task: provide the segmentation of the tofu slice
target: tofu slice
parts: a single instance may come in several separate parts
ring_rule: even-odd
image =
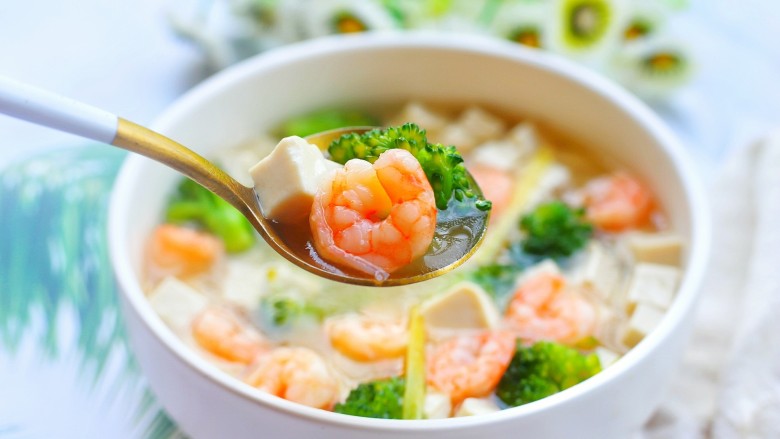
[[[428,391],[426,394],[423,407],[424,419],[443,419],[449,417],[452,409],[451,404],[451,400],[449,396],[441,393]]]
[[[652,305],[662,310],[666,310],[672,303],[681,274],[680,269],[676,267],[665,265],[646,263],[640,263],[635,266],[627,294],[628,306],[628,313],[632,313],[638,304],[645,304]]]
[[[470,159],[472,163],[511,172],[515,171],[522,159],[528,155],[528,152],[520,149],[514,143],[504,140],[489,141],[482,144],[471,153]]]
[[[249,310],[253,310],[257,309],[261,298],[267,288],[267,275],[265,270],[258,269],[258,265],[255,261],[231,260],[227,261],[226,273],[222,285],[223,296],[230,301],[239,305]]]
[[[664,316],[664,311],[652,305],[643,303],[639,303],[636,307],[628,323],[628,326],[621,340],[628,348],[633,347],[637,344],[658,325]]]
[[[596,292],[601,298],[606,299],[611,295],[618,285],[624,286],[623,281],[628,271],[617,256],[602,244],[597,241],[591,241],[586,248],[585,258],[583,264],[578,270],[576,276],[577,281],[587,288]]]
[[[466,153],[475,148],[480,142],[478,138],[476,137],[460,124],[456,122],[448,124],[434,137],[430,139],[446,145],[454,145],[461,154]]]
[[[535,125],[528,122],[521,122],[513,127],[507,134],[505,139],[514,144],[516,148],[525,151],[530,154],[538,148],[540,143],[539,136]]]
[[[683,246],[683,241],[678,235],[670,233],[654,234],[637,232],[627,235],[626,242],[636,261],[678,266],[680,265]]]
[[[455,413],[455,417],[472,416],[493,413],[501,410],[493,400],[485,398],[466,398]]]
[[[449,290],[428,300],[422,304],[420,312],[424,317],[426,325],[437,328],[456,329],[494,329],[499,325],[500,315],[498,310],[489,296],[480,286],[472,282],[464,281],[455,285]]]
[[[599,347],[594,350],[599,359],[602,368],[605,368],[615,363],[621,356],[621,355],[609,349],[603,347]]]
[[[481,143],[489,139],[494,139],[503,136],[506,128],[503,120],[478,107],[470,107],[464,111],[457,120],[444,126],[438,134],[436,140],[446,145],[454,145],[462,154],[468,152]]]
[[[149,294],[149,301],[152,307],[165,323],[176,332],[181,334],[188,333],[192,320],[208,306],[209,300],[194,288],[172,276],[168,276]]]
[[[446,117],[432,110],[419,102],[409,102],[402,110],[400,114],[396,116],[394,122],[390,125],[399,125],[405,123],[411,122],[415,123],[427,131],[430,136],[441,130],[447,125],[448,121]]]
[[[281,140],[270,154],[250,169],[250,173],[255,184],[254,188],[266,217],[281,222],[298,222],[309,215],[313,201],[320,179],[328,172],[341,166],[334,162],[327,160],[317,146],[310,144],[300,137],[292,136]]]
[[[480,141],[482,141],[503,136],[506,129],[504,121],[490,113],[479,107],[474,106],[466,109],[459,118],[458,123],[469,133]]]

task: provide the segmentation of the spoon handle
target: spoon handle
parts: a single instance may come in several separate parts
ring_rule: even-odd
[[[116,133],[118,122],[118,117],[110,113],[66,97],[0,76],[0,112],[16,118],[95,140],[104,143],[111,143]]]
[[[167,137],[110,113],[75,100],[0,76],[0,113],[41,125],[119,147],[145,156],[162,163],[182,173],[222,197],[244,213],[250,212],[256,203],[253,190],[242,185],[201,156]],[[250,214],[250,218],[256,215]]]
[[[110,142],[116,146],[143,155],[168,166],[180,172],[213,192],[233,205],[253,222],[257,215],[256,209],[251,208],[258,205],[254,190],[241,184],[210,162],[198,154],[169,138],[149,129],[119,117],[115,138]]]

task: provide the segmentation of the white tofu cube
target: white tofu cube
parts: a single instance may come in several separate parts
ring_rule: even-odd
[[[340,166],[334,162],[326,160],[317,146],[310,144],[300,137],[294,136],[282,139],[270,154],[250,169],[250,173],[255,184],[255,189],[264,214],[267,218],[276,220],[280,222],[293,222],[301,220],[309,215],[315,194],[320,180],[327,172]]]
[[[596,292],[602,298],[606,300],[619,285],[625,285],[621,282],[624,278],[626,269],[612,250],[607,248],[602,244],[596,241],[593,241],[588,244],[584,257],[584,261],[577,273],[576,277],[577,281],[587,288]]]
[[[629,313],[633,312],[634,308],[641,303],[652,305],[662,310],[666,310],[672,303],[681,274],[680,269],[672,266],[646,263],[640,263],[635,266],[627,294]]]
[[[653,234],[636,232],[629,234],[626,238],[626,243],[628,247],[637,261],[678,266],[680,265],[683,245],[682,239],[677,235],[670,233]]]
[[[455,413],[455,417],[473,416],[492,413],[500,411],[500,409],[494,401],[486,398],[466,398]]]
[[[609,349],[603,347],[599,347],[594,350],[599,359],[602,368],[605,368],[615,363],[621,356],[617,353]]]
[[[440,393],[428,391],[425,397],[423,409],[424,419],[443,419],[449,417],[452,409],[451,404],[451,400],[448,395]]]
[[[278,140],[266,135],[262,135],[235,148],[219,149],[215,157],[217,162],[221,164],[222,169],[242,184],[250,187],[254,185],[253,179],[249,173],[249,169],[265,157],[272,151]]]
[[[447,145],[454,145],[461,154],[466,153],[478,145],[479,140],[460,124],[456,123],[447,124],[437,135],[429,140],[438,142]]]
[[[462,329],[489,329],[496,328],[500,320],[499,312],[487,293],[479,286],[471,282],[460,282],[444,293],[434,297],[422,304],[420,312],[424,317],[426,325],[437,328]]]
[[[536,150],[539,146],[539,136],[536,127],[532,123],[526,122],[522,122],[513,127],[506,135],[506,140],[515,145],[515,147],[523,151],[527,154],[529,154]]]
[[[189,285],[169,275],[149,294],[149,302],[154,310],[169,327],[179,334],[188,333],[192,320],[208,306],[209,300],[202,294]]]
[[[229,260],[226,267],[226,273],[222,285],[223,296],[230,301],[239,305],[249,310],[254,310],[258,308],[260,300],[266,289],[267,281],[266,271],[258,269],[257,262],[237,260]]]
[[[505,140],[498,141],[489,141],[481,145],[472,152],[469,158],[471,163],[482,165],[506,171],[516,171],[522,159],[528,154],[513,143]]]
[[[664,316],[664,312],[660,309],[652,305],[640,303],[636,307],[629,321],[625,332],[622,338],[622,343],[629,347],[633,347],[637,344],[658,325]]]
[[[468,107],[460,116],[458,122],[462,127],[474,137],[480,141],[499,138],[504,134],[506,128],[503,120],[478,107]]]
[[[402,109],[401,113],[394,118],[394,122],[390,125],[397,125],[405,123],[412,122],[425,129],[430,135],[443,129],[448,122],[446,117],[432,110],[419,102],[410,102]]]

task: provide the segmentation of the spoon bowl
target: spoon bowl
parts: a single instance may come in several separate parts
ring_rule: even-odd
[[[444,220],[438,221],[434,241],[426,255],[385,279],[371,277],[364,273],[341,270],[321,260],[311,246],[300,239],[308,233],[284,233],[284,227],[264,217],[255,190],[241,184],[202,156],[169,138],[142,126],[107,112],[37,88],[0,77],[0,113],[110,144],[145,156],[172,168],[208,189],[228,202],[245,216],[265,241],[277,252],[294,264],[321,277],[349,284],[375,286],[396,286],[414,283],[440,276],[458,266],[474,253],[484,237],[488,215],[485,211],[459,218],[446,215]],[[328,131],[307,137],[307,141],[325,149],[335,139],[346,133],[367,131],[373,127],[352,127]],[[469,176],[477,194],[481,195],[475,181]]]

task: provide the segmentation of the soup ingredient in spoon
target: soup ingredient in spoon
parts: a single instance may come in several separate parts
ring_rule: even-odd
[[[491,202],[477,197],[474,192],[461,156],[454,147],[428,143],[425,130],[411,122],[398,127],[391,127],[383,130],[377,129],[361,134],[346,134],[332,143],[328,149],[331,159],[339,163],[344,163],[354,158],[362,159],[373,163],[386,151],[393,149],[403,149],[410,152],[419,162],[433,189],[437,208],[445,211],[451,198],[461,201],[466,198],[476,199],[475,206],[482,211],[490,210]]]
[[[581,354],[578,350],[556,343],[543,341],[526,348],[518,341],[516,352],[506,372],[501,379],[496,390],[496,394],[502,401],[510,406],[517,406],[541,399],[573,386],[593,376],[602,370],[597,354]]]
[[[389,274],[425,254],[431,243],[435,232],[437,212],[432,189],[417,160],[407,150],[395,149],[384,152],[372,165],[365,160],[355,159],[348,161],[344,167],[328,175],[315,197],[310,217],[310,223],[315,249],[326,260],[372,275],[379,280],[386,279]]]
[[[303,220],[308,216],[321,179],[331,170],[341,168],[339,164],[326,160],[319,148],[296,136],[283,138],[270,154],[249,170],[255,184],[254,189],[265,217],[283,223],[289,223]]]

